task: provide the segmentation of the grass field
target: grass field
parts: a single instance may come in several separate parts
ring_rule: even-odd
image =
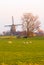
[[[44,37],[35,37],[31,38],[21,38],[17,39],[19,38],[14,38],[10,39],[2,38],[0,40],[0,65],[7,65],[5,64],[10,65],[44,65]]]

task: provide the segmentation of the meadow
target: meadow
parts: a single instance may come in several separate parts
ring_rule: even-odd
[[[29,37],[31,38],[0,38],[0,65],[44,65],[44,37],[31,37],[33,38]]]

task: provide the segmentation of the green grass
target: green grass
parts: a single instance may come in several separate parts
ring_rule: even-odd
[[[14,65],[18,65],[19,64],[20,65],[20,63],[25,63],[25,62],[28,63],[34,63],[31,65],[35,65],[33,64],[38,63],[40,65],[44,65],[44,37],[35,37],[31,38],[26,38],[28,39],[24,38],[22,38],[16,39],[18,38],[14,39],[0,39],[0,64],[4,62],[6,64],[11,65],[9,64]],[[28,42],[30,44],[24,44],[24,42]],[[11,45],[9,42],[8,44],[8,41],[12,41]],[[32,41],[32,43],[29,42]],[[22,64],[22,65],[23,65],[24,64]]]

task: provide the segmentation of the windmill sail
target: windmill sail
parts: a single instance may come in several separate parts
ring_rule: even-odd
[[[14,19],[12,15],[12,25],[14,25]]]

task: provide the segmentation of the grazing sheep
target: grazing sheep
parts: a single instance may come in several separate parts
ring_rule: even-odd
[[[13,41],[9,41],[7,42],[11,44],[12,42]]]
[[[32,41],[28,42],[31,43],[32,43]]]

